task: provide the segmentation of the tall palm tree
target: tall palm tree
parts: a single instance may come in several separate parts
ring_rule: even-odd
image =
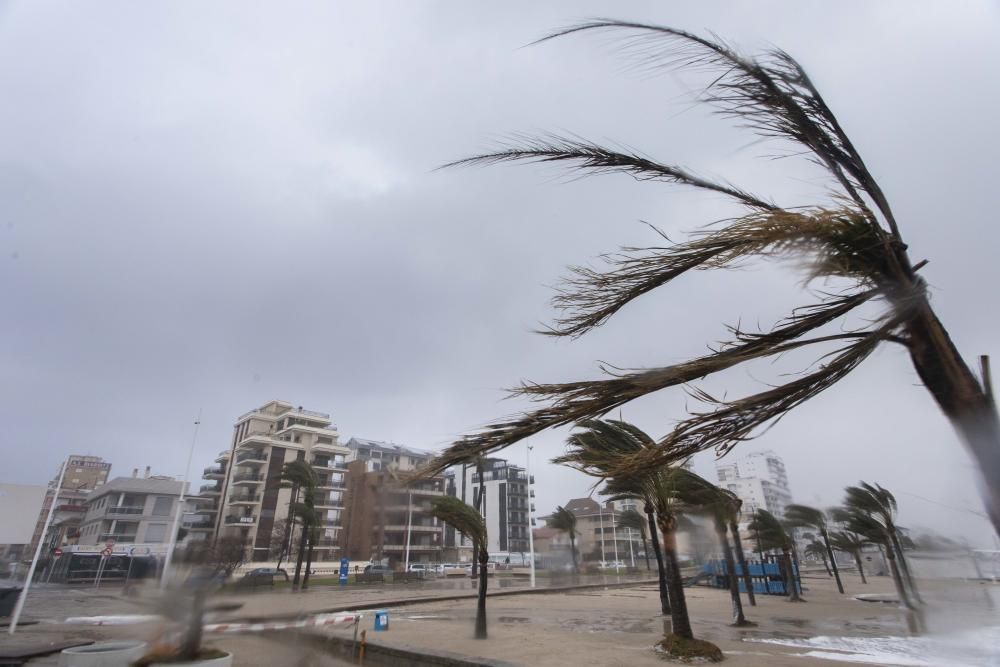
[[[823,564],[828,576],[832,577],[833,573],[830,568],[828,562],[828,557],[826,549],[823,543],[816,540],[814,540],[805,546],[804,551],[805,555],[814,557],[819,559]]]
[[[577,527],[577,519],[574,513],[562,506],[558,506],[547,523],[551,527],[559,531],[567,533],[570,541],[572,563],[574,573],[578,575],[578,563],[576,545],[575,539],[578,534]]]
[[[874,526],[884,537],[884,544],[891,569],[898,567],[914,600],[918,603],[922,602],[908,567],[899,539],[895,519],[897,504],[893,494],[879,485],[860,482],[858,486],[846,487],[844,505],[856,525],[867,526],[866,530],[851,530],[868,535]],[[909,600],[903,599],[905,605]],[[903,598],[909,598],[904,593]]]
[[[683,185],[723,196],[739,209],[716,226],[677,243],[669,240],[604,256],[608,269],[577,266],[552,302],[561,314],[544,334],[576,338],[600,326],[634,300],[693,270],[726,268],[751,259],[787,256],[809,267],[807,277],[844,284],[843,289],[821,294],[818,302],[802,306],[768,330],[751,332],[734,325],[730,342],[714,347],[710,354],[671,366],[630,371],[608,368],[610,376],[590,381],[549,384],[529,382],[513,392],[543,403],[540,407],[502,420],[456,441],[427,468],[431,473],[508,446],[545,429],[594,418],[664,388],[679,387],[748,362],[800,349],[814,352],[817,361],[798,376],[744,398],[722,399],[697,391],[693,394],[710,408],[692,413],[653,449],[620,464],[633,472],[680,460],[710,448],[722,453],[758,434],[788,412],[840,382],[886,341],[904,347],[919,378],[972,454],[984,479],[985,503],[995,529],[1000,533],[1000,421],[994,402],[958,350],[931,305],[927,282],[918,274],[927,261],[913,262],[887,197],[831,109],[800,64],[778,48],[755,58],[743,55],[723,42],[669,27],[601,19],[561,30],[540,41],[576,33],[611,32],[622,36],[623,47],[651,69],[688,68],[707,76],[700,100],[765,139],[791,142],[796,152],[825,170],[832,194],[810,207],[786,206],[723,181],[704,178],[687,169],[634,152],[619,150],[571,136],[518,139],[496,151],[459,160],[448,166],[516,162],[557,163],[581,173],[625,173],[640,181]],[[839,322],[838,333],[820,334],[820,329]]]
[[[799,527],[812,527],[818,531],[827,553],[823,560],[825,565],[828,556],[840,595],[845,593],[830,543],[826,516],[823,511],[809,506],[798,504],[788,504],[785,509],[784,515],[785,521],[791,525]]]
[[[647,526],[646,518],[635,509],[629,508],[622,513],[618,521],[618,526],[625,529],[634,530],[638,532],[643,545],[643,549],[645,560],[647,567],[647,571],[651,571],[646,530]]]
[[[293,582],[293,590],[299,590],[302,562],[307,550],[309,555],[305,576],[301,581],[301,588],[308,588],[309,571],[312,558],[313,534],[318,518],[315,508],[316,493],[319,481],[316,471],[309,463],[301,458],[284,464],[281,475],[282,479],[292,484],[298,492],[298,500],[290,504],[290,515],[296,518],[302,526]]]
[[[683,486],[682,497],[710,516],[713,522],[725,564],[734,617],[734,626],[754,625],[745,618],[738,587],[738,577],[735,562],[728,538],[728,533],[734,507],[733,494],[727,490],[722,489],[692,472],[686,471],[682,481]]]
[[[804,601],[801,597],[798,586],[795,581],[793,570],[792,548],[793,546],[791,538],[782,523],[771,513],[759,508],[754,515],[750,527],[757,539],[759,552],[776,549],[781,551],[784,557],[785,565],[785,588],[791,602],[799,602]]]
[[[643,498],[652,509],[656,519],[656,526],[663,537],[663,556],[673,634],[686,641],[694,641],[677,555],[676,536],[686,501],[680,495],[685,486],[682,482],[688,471],[678,468],[660,466],[620,473],[617,467],[621,460],[635,456],[656,446],[656,442],[642,430],[624,421],[606,420],[588,420],[578,424],[581,430],[574,432],[567,441],[568,446],[566,455],[555,458],[553,462],[569,466],[606,482],[603,493],[613,499],[637,496]]]
[[[433,497],[431,504],[431,513],[443,522],[450,525],[463,534],[471,537],[479,555],[479,584],[475,631],[475,639],[487,639],[486,600],[488,581],[488,554],[487,531],[484,519],[476,510],[457,498],[451,496]]]
[[[753,581],[747,564],[739,530],[739,520],[741,513],[743,502],[736,494],[726,490],[731,499],[731,507],[729,521],[730,532],[733,537],[737,561],[741,569],[745,587],[747,591],[748,600],[752,606],[756,606],[755,593],[753,589]]]
[[[835,549],[849,554],[853,557],[861,579],[863,584],[867,584],[867,582],[863,568],[861,554],[864,546],[871,543],[864,536],[847,530],[842,531],[834,531],[830,533],[830,540],[831,544]]]

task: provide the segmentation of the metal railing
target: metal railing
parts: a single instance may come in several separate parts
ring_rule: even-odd
[[[136,541],[137,535],[133,533],[132,534],[116,533],[103,533],[98,536],[100,541],[113,540],[116,542],[129,543],[129,542],[133,543]]]
[[[212,467],[206,467],[203,472],[204,475],[225,475],[225,468],[210,466]]]
[[[105,515],[141,515],[144,511],[144,507],[140,506],[110,506],[106,508]]]
[[[238,454],[236,458],[236,462],[239,463],[250,460],[257,461],[268,461],[268,453],[261,451],[247,451]]]
[[[246,495],[239,495],[230,497],[229,502],[230,504],[237,503],[255,503],[260,501],[262,496],[259,494],[250,494]]]
[[[244,481],[258,482],[262,482],[264,479],[262,475],[254,474],[241,474],[233,477],[233,483],[246,482]]]
[[[221,488],[216,484],[211,484],[207,485],[202,485],[198,491],[203,494],[210,493],[221,493]]]
[[[257,517],[254,515],[230,515],[225,517],[224,523],[228,525],[251,525],[255,523]]]

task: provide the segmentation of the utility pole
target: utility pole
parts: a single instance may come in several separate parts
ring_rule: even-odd
[[[605,540],[603,518],[603,509],[599,504],[599,515],[601,538],[601,548],[602,564],[606,564],[605,544]]]
[[[615,512],[616,510],[612,502],[611,511],[611,515],[615,561],[615,566],[616,574],[618,574],[620,570],[617,538],[616,529]]]
[[[412,528],[412,491],[408,489],[407,497],[408,501],[407,530],[404,563],[404,572],[408,572],[409,570],[410,549]]]
[[[45,543],[45,536],[50,525],[62,486],[63,481],[68,461],[68,459],[62,463],[57,483],[46,519],[43,525],[37,546],[23,587],[18,597],[9,626],[9,634],[14,634],[27,597],[42,549]]]
[[[189,478],[191,462],[197,439],[202,411],[199,409],[198,416],[194,423],[194,429],[190,449],[177,507],[174,518],[170,538],[161,576],[160,585],[161,590],[165,588],[169,578],[168,575],[171,565],[174,551],[176,547],[177,535],[184,506],[185,498],[185,493]],[[223,511],[220,506],[220,513]]]

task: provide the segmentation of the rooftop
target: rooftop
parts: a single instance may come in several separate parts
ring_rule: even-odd
[[[117,477],[90,493],[89,500],[93,501],[109,493],[116,492],[139,493],[167,495],[180,495],[184,483],[178,480],[159,478]]]
[[[435,456],[433,452],[415,449],[398,444],[353,437],[346,444],[347,447],[353,450],[363,447],[384,452],[406,455],[412,457],[423,458]]]

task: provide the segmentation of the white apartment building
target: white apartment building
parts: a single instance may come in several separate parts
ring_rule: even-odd
[[[273,400],[239,417],[235,425],[230,451],[216,459],[216,464],[206,469],[204,477],[217,481],[202,488],[201,495],[207,500],[200,512],[210,511],[214,498],[219,498],[215,519],[215,533],[221,536],[233,535],[241,537],[247,542],[251,560],[264,561],[270,560],[275,549],[272,538],[275,522],[288,519],[293,489],[283,485],[281,475],[284,464],[299,459],[308,461],[319,475],[320,483],[316,507],[321,513],[321,536],[316,545],[316,561],[326,561],[340,558],[339,535],[344,498],[347,448],[339,444],[337,431],[328,414],[304,409],[285,401]]]
[[[772,451],[767,450],[749,454],[739,458],[727,457],[716,462],[718,485],[735,493],[743,502],[742,510],[744,517],[749,517],[758,509],[763,509],[778,517],[782,517],[786,506],[792,502],[785,466],[781,458]]]
[[[490,553],[528,553],[529,508],[534,497],[534,490],[530,488],[533,478],[529,480],[524,468],[498,458],[487,458],[484,465],[483,482],[483,495],[486,503],[480,503],[480,510],[485,518],[488,538],[488,549]],[[480,480],[475,465],[464,466],[464,481],[461,467],[455,477],[455,496],[474,507],[479,496]],[[471,546],[471,542],[465,537],[464,547]]]

